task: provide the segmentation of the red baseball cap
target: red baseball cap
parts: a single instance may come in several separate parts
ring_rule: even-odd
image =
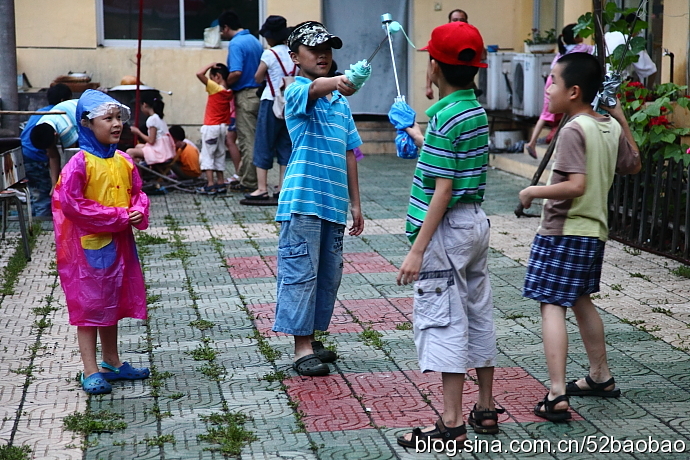
[[[451,65],[462,65],[483,68],[489,67],[486,63],[481,62],[482,55],[484,51],[484,46],[482,37],[477,28],[470,24],[458,21],[445,24],[437,27],[432,31],[431,38],[427,46],[420,50],[427,50],[433,59]]]

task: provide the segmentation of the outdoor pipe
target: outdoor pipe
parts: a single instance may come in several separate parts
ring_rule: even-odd
[[[670,63],[669,82],[673,84],[674,78],[674,53],[671,52],[670,53],[668,49],[664,48],[664,51],[663,56],[669,56],[670,58]]]

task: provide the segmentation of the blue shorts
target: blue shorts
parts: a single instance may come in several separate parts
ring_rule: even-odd
[[[227,129],[227,131],[236,131],[236,119],[235,117],[231,117]]]
[[[256,132],[253,154],[253,164],[257,167],[267,170],[272,168],[274,158],[277,158],[278,165],[287,166],[293,148],[285,120],[276,118],[273,112],[273,101],[269,100],[261,100],[257,119]]]
[[[523,296],[540,302],[572,308],[579,297],[599,291],[600,278],[603,260],[605,243],[595,237],[567,236],[545,236],[537,234],[533,242],[523,290]]]
[[[343,272],[343,239],[345,226],[321,219],[313,215],[291,214],[291,220],[281,222],[278,253],[277,297],[275,323],[272,330],[298,336],[308,336],[313,334],[315,330],[326,331],[330,323]]]

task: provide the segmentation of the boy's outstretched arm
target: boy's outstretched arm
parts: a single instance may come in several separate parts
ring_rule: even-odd
[[[215,63],[211,63],[198,70],[196,73],[197,78],[205,85],[206,85],[208,81],[208,77],[206,75],[209,69],[210,69],[215,66]]]
[[[308,99],[311,100],[315,100],[330,94],[332,91],[337,90],[345,96],[349,96],[355,93],[356,89],[346,76],[340,75],[341,76],[329,77],[323,77],[317,78],[310,84]]]
[[[421,269],[423,255],[446,211],[452,195],[453,180],[446,178],[436,178],[436,186],[423,223],[418,235],[403,263],[397,277],[397,285],[406,285],[417,280]]]
[[[561,183],[543,186],[530,186],[520,191],[519,198],[522,205],[527,210],[535,198],[541,198],[559,200],[573,199],[582,196],[586,190],[586,174],[569,174],[567,180]]]
[[[357,236],[362,233],[364,226],[364,221],[361,210],[361,206],[358,182],[358,173],[357,162],[353,150],[348,150],[346,153],[347,173],[348,189],[349,194],[351,211],[353,219],[353,224],[348,233],[353,236]]]

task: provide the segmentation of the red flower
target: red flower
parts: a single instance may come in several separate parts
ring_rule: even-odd
[[[651,118],[649,124],[651,126],[669,126],[670,124],[669,119],[668,121],[667,117],[662,115],[663,116],[655,117]]]

